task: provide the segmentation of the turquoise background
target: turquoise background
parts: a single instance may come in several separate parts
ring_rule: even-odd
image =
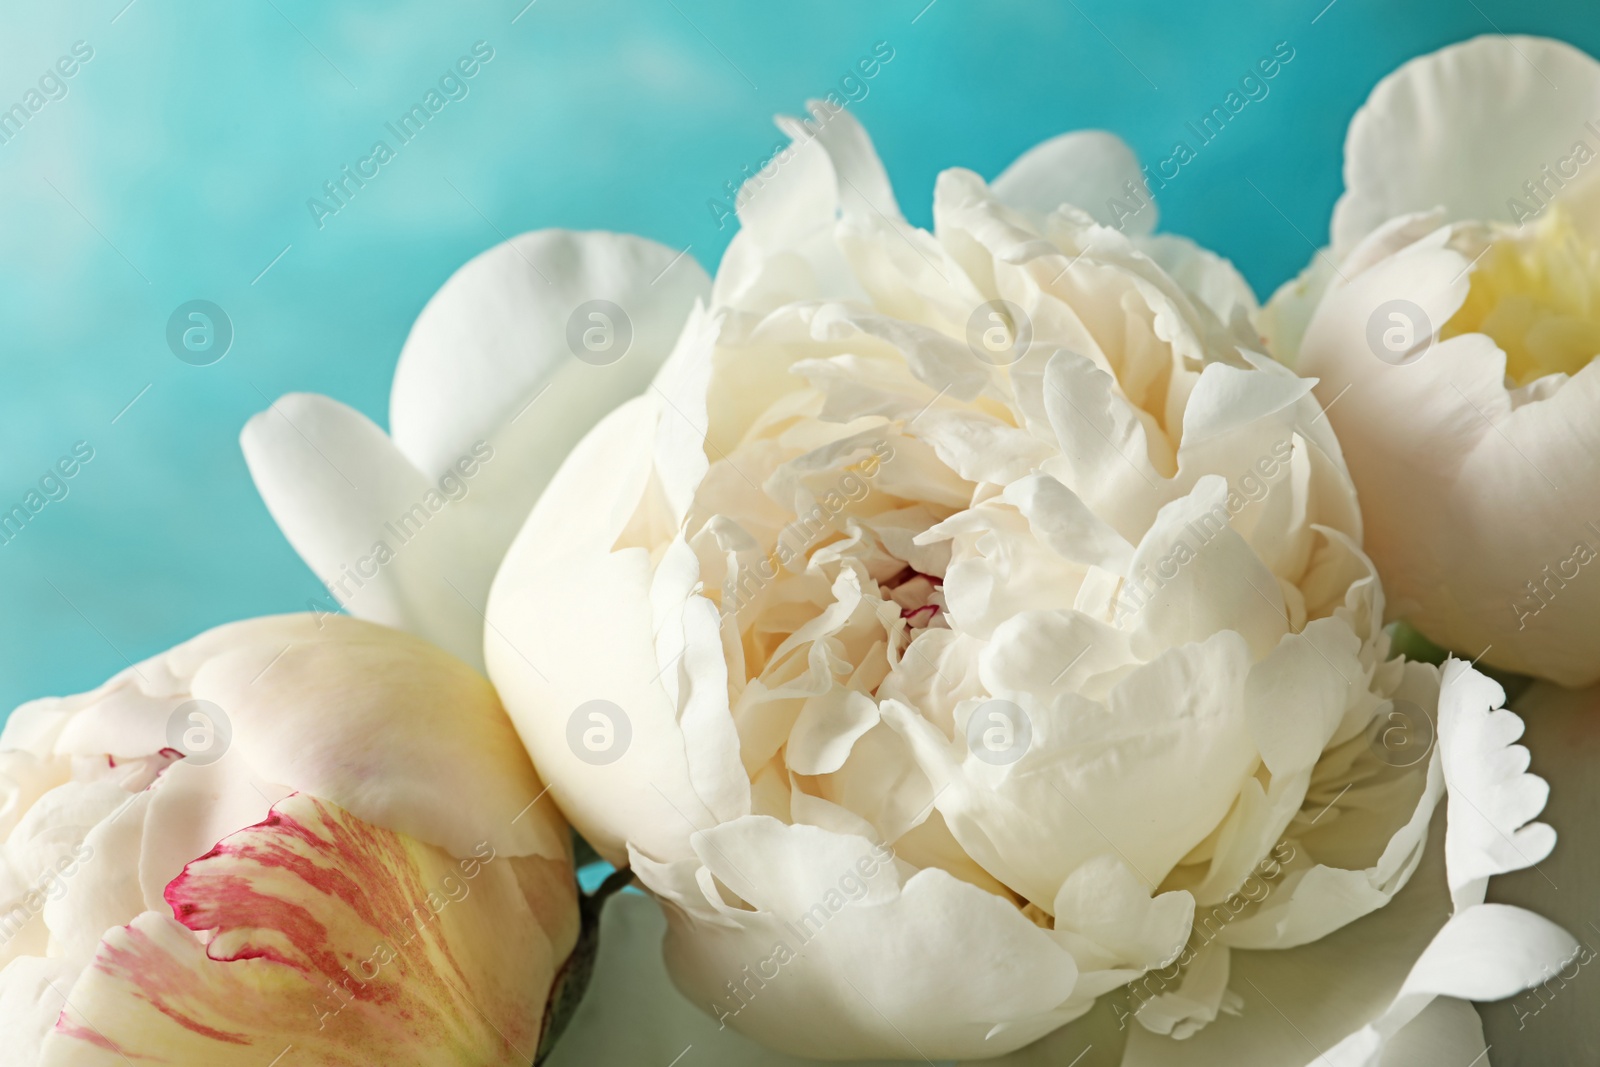
[[[896,53],[852,108],[873,134],[909,218],[926,226],[933,178],[941,168],[962,164],[990,177],[1036,141],[1075,127],[1115,130],[1153,163],[1281,40],[1296,50],[1294,59],[1160,197],[1164,225],[1232,258],[1262,295],[1296,272],[1325,237],[1347,121],[1378,78],[1408,57],[1497,28],[1560,36],[1600,54],[1593,0],[1335,0],[1145,0],[961,0],[759,4],[717,0],[481,0],[382,2],[113,0],[0,9],[0,111],[16,103],[77,40],[95,55],[0,151],[0,512],[15,504],[79,440],[95,457],[0,554],[0,713],[28,697],[88,689],[122,667],[227,619],[298,609],[320,588],[277,531],[251,485],[236,440],[244,420],[286,391],[326,392],[385,422],[390,374],[413,316],[455,267],[508,234],[550,226],[628,230],[683,249],[712,269],[734,229],[720,229],[706,203],[767,156],[778,138],[768,118],[824,94],[881,40]],[[479,39],[496,55],[428,128],[319,231],[305,204]],[[236,329],[227,358],[204,368],[179,362],[164,341],[169,314],[192,298],[221,304]]]

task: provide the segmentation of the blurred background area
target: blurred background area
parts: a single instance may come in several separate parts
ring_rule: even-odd
[[[1114,130],[1153,165],[1264,58],[1293,56],[1158,197],[1162,230],[1183,233],[1233,260],[1263,298],[1298,271],[1326,238],[1347,122],[1378,79],[1407,58],[1485,32],[1557,35],[1600,55],[1594,0],[1160,0],[897,0],[750,5],[732,0],[245,0],[221,6],[190,0],[77,1],[0,8],[0,513],[33,497],[44,506],[0,547],[0,717],[24,699],[88,689],[123,667],[228,619],[301,609],[322,588],[277,531],[251,485],[236,439],[245,420],[287,391],[326,392],[386,425],[388,382],[415,314],[458,265],[513,233],[545,227],[631,231],[684,250],[712,270],[737,226],[713,207],[780,142],[770,118],[837,89],[869,129],[911,222],[929,226],[935,174],[958,164],[990,178],[1033,143],[1076,127]],[[307,208],[325,189],[474,46],[493,53],[431,122],[331,217]],[[166,335],[175,309],[198,299],[222,308],[234,332],[224,359],[201,367],[176,358]],[[842,84],[861,58],[893,52],[873,78]]]

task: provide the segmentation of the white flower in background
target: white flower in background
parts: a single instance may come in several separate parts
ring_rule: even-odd
[[[28,703],[11,714],[0,745],[0,1061],[26,1065],[234,1064],[264,1067],[292,1044],[295,1063],[529,1064],[540,1043],[548,995],[578,936],[578,910],[566,829],[550,803],[527,807],[543,789],[490,685],[472,669],[416,638],[357,620],[301,615],[259,619],[220,627],[119,674],[93,693]]]
[[[1411,61],[1380,83],[1352,123],[1346,147],[1345,192],[1333,215],[1332,249],[1274,297],[1263,322],[1276,354],[1300,373],[1316,377],[1361,497],[1369,551],[1383,577],[1393,616],[1406,618],[1433,641],[1494,666],[1577,686],[1600,680],[1600,492],[1600,348],[1600,64],[1567,44],[1551,40],[1487,36]]]
[[[347,612],[424,637],[481,668],[483,607],[494,572],[528,510],[571,446],[617,403],[642,391],[656,372],[695,301],[708,293],[709,281],[690,255],[629,235],[551,230],[523,234],[480,255],[457,271],[423,309],[401,350],[390,397],[388,436],[366,416],[334,400],[313,394],[289,394],[249,422],[242,435],[244,454],[259,491],[285,536],[328,589],[327,597],[306,597],[313,610]]]
[[[1344,1062],[1462,1065],[1484,1048],[1472,1008],[1437,996],[1495,998],[1521,988],[1572,949],[1571,938],[1530,912],[1482,906],[1486,877],[1543,859],[1554,835],[1533,824],[1544,798],[1493,684],[1468,669],[1389,661],[1381,589],[1364,553],[1354,490],[1311,387],[1256,350],[1249,292],[1229,265],[1180,239],[1149,236],[1155,208],[1127,210],[1142,197],[1136,161],[1108,134],[1070,134],[1031,151],[990,186],[962,169],[939,176],[932,234],[907,226],[864,131],[841,115],[813,135],[786,121],[797,144],[759,195],[746,199],[707,313],[695,312],[652,390],[606,417],[570,454],[513,544],[491,592],[485,660],[515,722],[567,817],[611,861],[627,864],[667,908],[667,964],[684,995],[722,1023],[788,1053],[823,1058],[993,1058],[1057,1032],[1015,1061],[1065,1063],[1093,1042],[1089,1063],[1302,1065],[1338,1044]],[[1437,802],[1450,791],[1449,838]]]

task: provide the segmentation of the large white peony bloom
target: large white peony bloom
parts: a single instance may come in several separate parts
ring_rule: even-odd
[[[1383,577],[1393,615],[1407,618],[1434,641],[1492,665],[1577,686],[1600,680],[1600,582],[1594,573],[1600,553],[1600,367],[1591,362],[1600,351],[1600,63],[1561,41],[1486,36],[1410,62],[1381,82],[1351,124],[1345,159],[1346,192],[1334,212],[1331,249],[1274,297],[1264,321],[1275,352],[1300,373],[1321,379],[1317,392],[1337,430],[1362,500],[1368,550]]]
[[[1484,1049],[1476,1014],[1453,997],[1492,999],[1521,988],[1574,948],[1570,937],[1530,912],[1482,904],[1488,876],[1542,860],[1554,835],[1533,820],[1545,800],[1495,685],[1457,661],[1443,670],[1389,658],[1381,595],[1343,458],[1311,387],[1257,350],[1249,291],[1227,263],[1177,238],[1154,236],[1135,160],[1107,134],[1070,134],[1031,151],[991,185],[960,169],[939,176],[933,234],[906,225],[864,132],[845,114],[796,135],[774,178],[746,200],[707,312],[695,311],[651,391],[613,412],[572,451],[514,542],[491,591],[485,659],[519,730],[569,819],[612,861],[627,864],[668,910],[667,964],[685,996],[726,1025],[789,1053],[825,1059],[992,1058],[1056,1033],[1014,1061],[1146,1064],[1432,1064],[1459,1067]]]
[[[539,1048],[549,993],[578,936],[578,910],[566,829],[544,792],[489,684],[467,666],[412,636],[348,618],[299,615],[225,625],[127,670],[89,694],[27,703],[11,714],[0,744],[0,1063],[46,1067],[140,1063],[264,1066],[276,1062],[348,1065],[415,1063],[527,1066]]]

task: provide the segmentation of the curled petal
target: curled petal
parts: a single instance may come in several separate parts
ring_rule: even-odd
[[[1529,750],[1513,743],[1523,734],[1523,720],[1503,706],[1504,692],[1499,685],[1458,659],[1445,664],[1439,712],[1439,740],[1449,797],[1449,826],[1446,843],[1452,893],[1457,908],[1483,903],[1489,877],[1533,866],[1549,855],[1556,843],[1555,831],[1546,824],[1532,821],[1544,808],[1550,789],[1543,779],[1528,773]]]

